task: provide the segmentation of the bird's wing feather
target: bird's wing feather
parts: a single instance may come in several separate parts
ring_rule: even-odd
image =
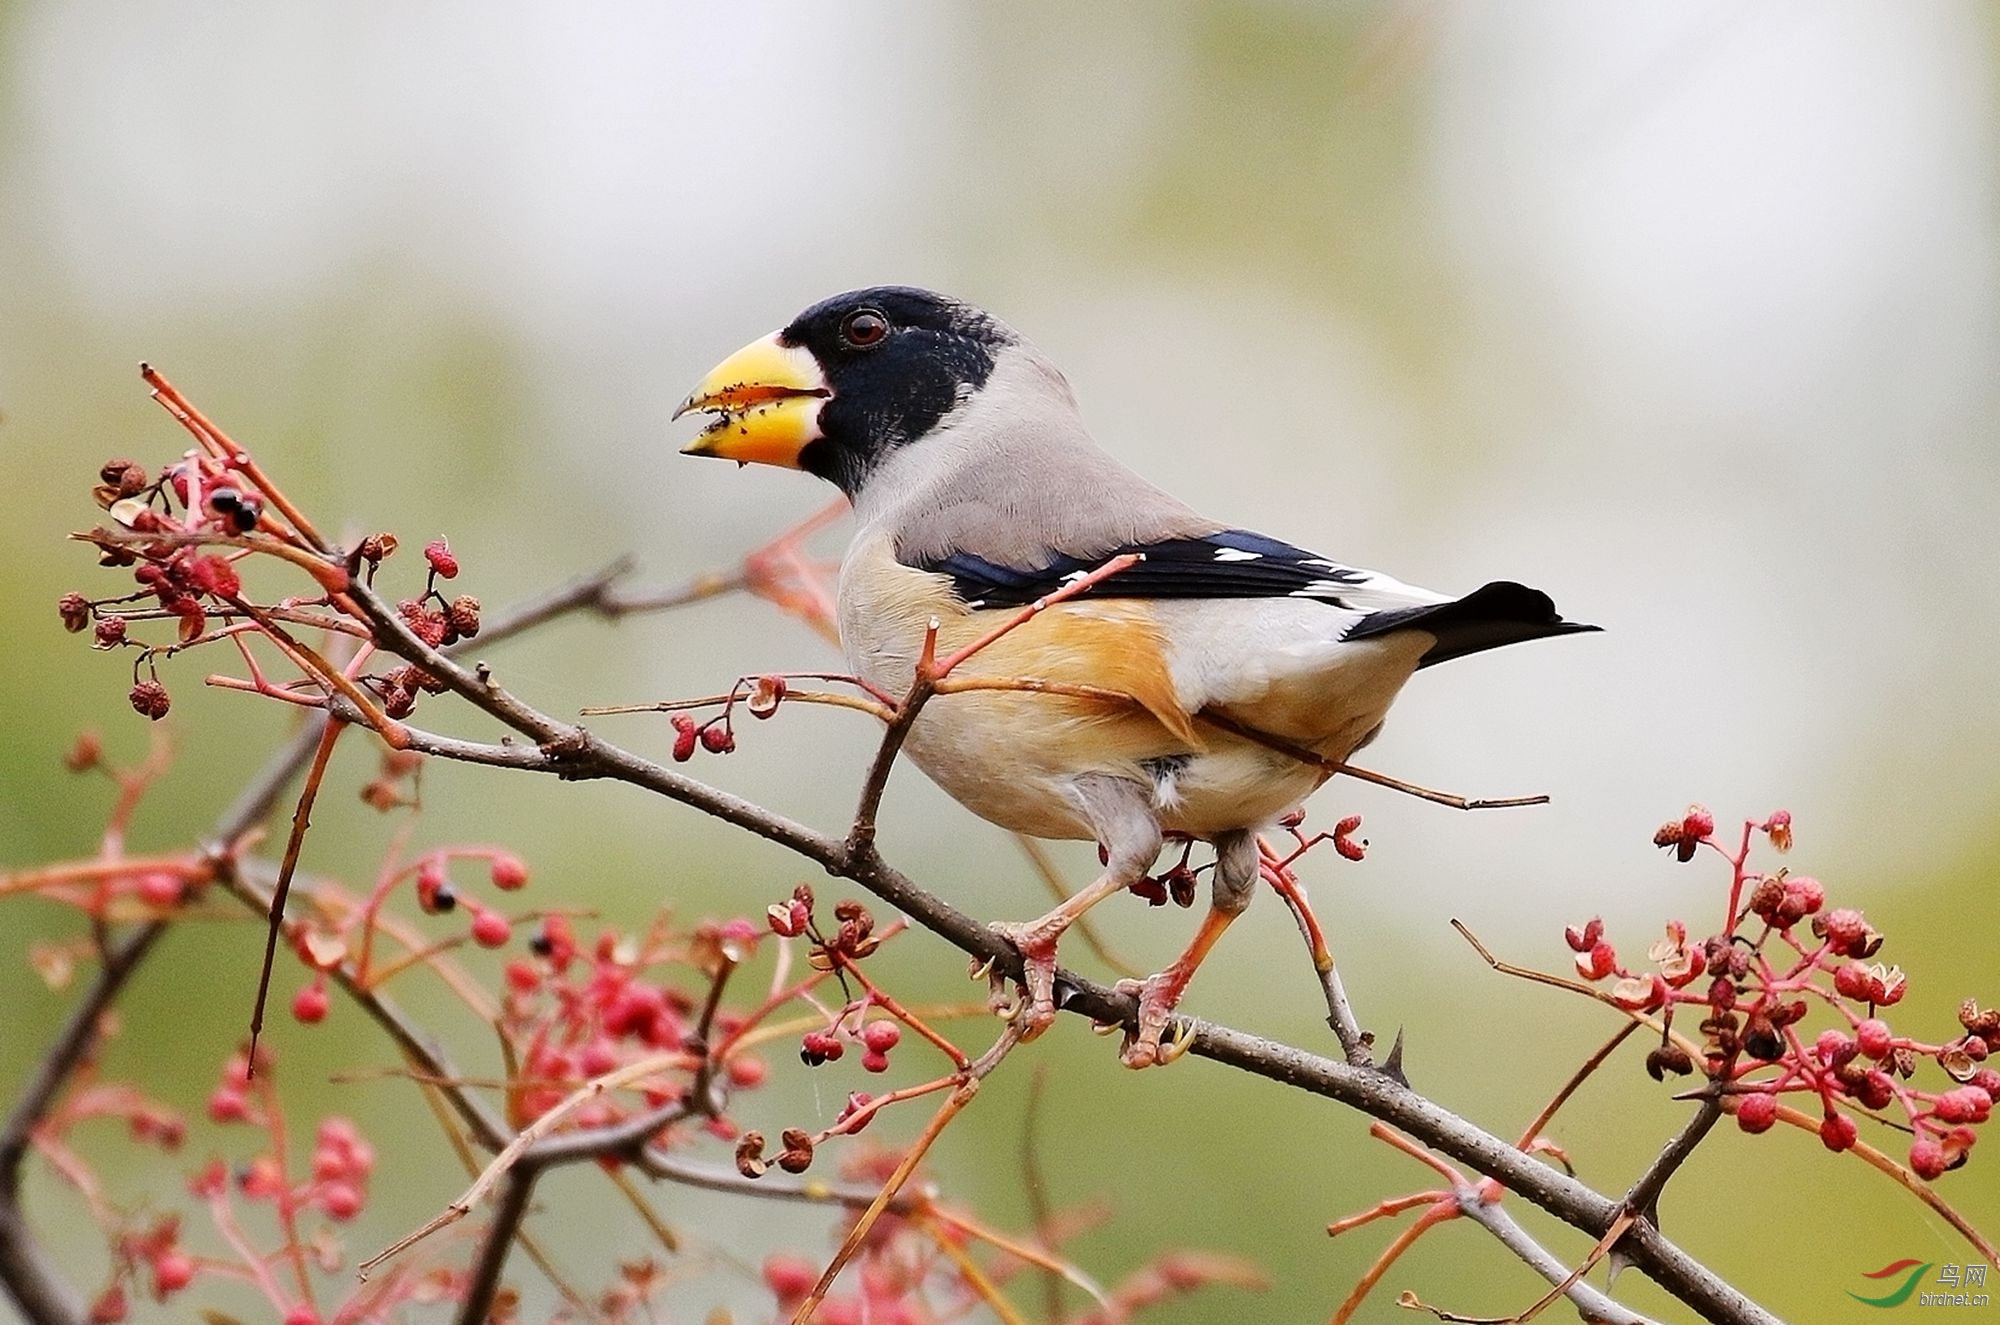
[[[1374,572],[1342,564],[1272,538],[1241,529],[1227,529],[1201,535],[1125,544],[1093,556],[1058,555],[1031,566],[1011,566],[961,550],[927,559],[920,567],[950,577],[955,591],[969,605],[985,608],[1022,606],[1058,589],[1120,555],[1139,554],[1143,560],[1085,591],[1085,597],[1185,599],[1286,598],[1309,600],[1360,613],[1394,611],[1444,603],[1449,599]]]

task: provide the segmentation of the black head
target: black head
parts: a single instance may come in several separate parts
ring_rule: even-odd
[[[811,306],[775,335],[746,348],[717,368],[682,408],[707,410],[719,416],[689,451],[803,468],[854,494],[883,456],[930,433],[955,407],[983,386],[993,371],[997,353],[1019,340],[1007,326],[975,307],[917,287],[880,286],[841,294]]]

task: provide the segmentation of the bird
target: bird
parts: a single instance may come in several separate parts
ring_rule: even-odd
[[[1103,870],[1093,882],[1033,922],[994,924],[1023,958],[1022,1039],[1054,1021],[1056,944],[1091,906],[1144,880],[1168,840],[1202,840],[1215,851],[1208,910],[1188,950],[1162,973],[1120,985],[1138,999],[1120,1056],[1132,1068],[1170,1061],[1184,1045],[1173,1011],[1209,948],[1247,904],[1260,875],[1258,839],[1379,733],[1392,701],[1418,669],[1507,644],[1598,629],[1560,616],[1545,592],[1500,580],[1454,598],[1202,514],[1134,472],[1092,440],[1071,385],[1053,362],[1004,321],[972,304],[918,287],[878,285],[825,298],[717,364],[674,412],[708,417],[684,453],[800,470],[836,485],[850,501],[855,525],[834,596],[840,640],[855,676],[882,693],[908,694],[927,644],[946,655],[1017,621],[966,660],[957,675],[1046,683],[1042,689],[980,688],[935,696],[910,724],[903,751],[948,795],[980,818],[1029,837],[1096,841]],[[1030,614],[1022,610],[1065,591],[1071,595]]]

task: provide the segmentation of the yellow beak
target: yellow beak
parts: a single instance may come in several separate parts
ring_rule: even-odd
[[[783,345],[775,332],[744,347],[713,369],[674,413],[674,419],[695,410],[716,416],[682,453],[797,468],[802,449],[822,435],[817,418],[824,402],[832,393],[815,358],[805,348]]]

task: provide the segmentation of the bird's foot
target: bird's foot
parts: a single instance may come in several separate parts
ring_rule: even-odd
[[[1120,1056],[1124,1066],[1136,1069],[1169,1064],[1185,1053],[1193,1042],[1192,1029],[1172,1014],[1188,984],[1187,975],[1170,969],[1141,980],[1120,980],[1115,987],[1118,992],[1134,997],[1138,1004],[1137,1028],[1127,1033]]]
[[[1014,946],[1022,958],[1025,1002],[1016,1007],[1006,995],[1003,982],[997,982],[988,1003],[998,1015],[1019,1018],[1022,1041],[1038,1038],[1053,1023],[1056,1011],[1054,990],[1057,944],[1067,922],[1051,923],[1051,917],[1033,922],[1022,923],[996,922],[989,927]]]

